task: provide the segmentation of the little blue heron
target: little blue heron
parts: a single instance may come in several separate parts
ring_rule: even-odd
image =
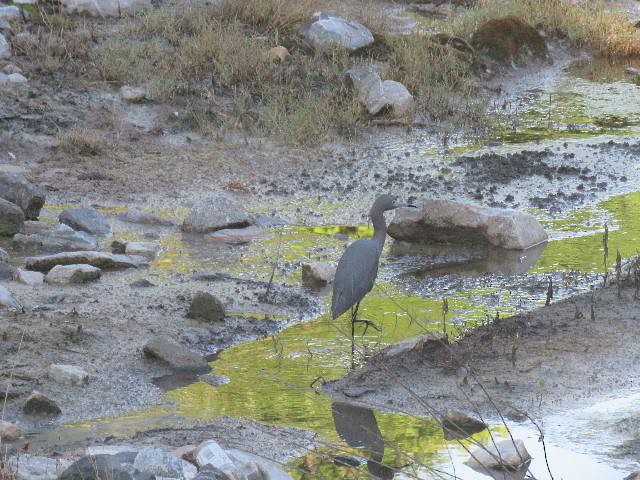
[[[357,320],[357,313],[360,301],[373,287],[377,274],[380,256],[385,243],[387,227],[383,212],[402,207],[415,207],[411,205],[399,204],[397,198],[387,194],[379,195],[370,210],[369,215],[374,227],[374,234],[372,238],[357,240],[346,249],[339,261],[334,279],[331,311],[333,319],[335,319],[351,308],[352,358],[354,347],[353,343],[355,324],[361,322],[366,324],[365,330],[370,325],[376,328],[374,324],[368,320]]]

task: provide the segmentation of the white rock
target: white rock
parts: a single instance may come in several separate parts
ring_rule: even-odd
[[[16,440],[20,437],[21,433],[20,429],[17,425],[0,419],[0,443],[11,442]]]
[[[15,480],[56,480],[61,473],[74,462],[66,459],[54,459],[46,457],[34,456],[27,454],[22,454],[19,456],[14,456],[9,459],[8,464],[10,471],[15,473]]]
[[[0,19],[11,20],[21,18],[21,10],[17,7],[13,5],[8,6],[0,6]]]
[[[384,112],[390,117],[396,119],[404,118],[408,119],[412,116],[415,109],[415,102],[413,97],[403,84],[395,81],[389,80],[382,81],[379,75],[372,66],[364,66],[351,69],[345,73],[357,91],[359,101],[367,110],[369,114],[374,115]]]
[[[20,283],[31,286],[43,285],[45,275],[39,272],[25,270],[21,268],[17,268],[13,273],[13,280]]]
[[[122,453],[138,453],[140,449],[132,446],[126,445],[93,445],[86,448],[85,452],[87,456],[93,456],[105,454],[106,455],[114,455]]]
[[[101,275],[101,269],[85,264],[73,264],[71,265],[56,265],[48,272],[45,278],[45,281],[50,284],[72,284],[83,283],[94,280],[99,279]]]
[[[398,240],[413,242],[442,243],[483,243],[506,249],[524,250],[547,241],[548,237],[544,229],[534,216],[528,213],[514,210],[489,208],[447,200],[425,200],[420,208],[404,208],[398,210],[388,229],[389,235]]]
[[[53,380],[58,383],[77,386],[80,385],[87,385],[89,378],[89,374],[80,367],[72,365],[56,364],[52,364],[49,368],[49,377]]]
[[[0,307],[5,307],[11,310],[17,311],[22,309],[21,304],[15,300],[10,292],[4,286],[0,285]]]
[[[205,465],[210,464],[222,470],[229,468],[233,466],[233,461],[216,441],[212,440],[205,440],[198,445],[194,451],[193,455],[197,465],[201,468]]]
[[[195,477],[197,473],[197,469],[194,465],[158,448],[152,447],[143,447],[139,452],[135,459],[133,467],[142,472],[148,472],[160,477],[179,479],[183,478],[189,480]]]
[[[120,88],[120,95],[122,99],[128,102],[133,103],[138,103],[144,101],[146,97],[146,92],[144,88],[127,86],[126,84]]]
[[[373,44],[374,38],[371,32],[361,24],[354,21],[350,21],[331,13],[325,12],[316,12],[313,16],[310,22],[303,27],[301,32],[306,41],[316,50],[321,50],[337,46],[353,51],[364,47]]]
[[[304,284],[315,285],[325,285],[329,283],[332,283],[335,277],[337,267],[335,263],[329,262],[310,262],[302,265],[302,281]]]
[[[516,469],[532,459],[526,448],[523,441],[517,438],[513,441],[510,439],[497,442],[484,448],[477,447],[470,453],[470,457],[465,463],[474,468],[505,468]]]

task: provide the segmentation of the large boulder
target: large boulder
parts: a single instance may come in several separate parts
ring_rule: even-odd
[[[132,268],[136,268],[149,264],[146,258],[138,256],[120,255],[103,252],[89,251],[82,251],[80,252],[64,252],[56,254],[25,258],[26,269],[38,271],[46,273],[57,265],[64,265],[85,264],[105,270]]]
[[[34,391],[26,400],[23,408],[24,414],[33,415],[56,416],[61,414],[61,410],[57,403],[40,392]]]
[[[308,23],[304,25],[301,31],[302,36],[308,43],[312,47],[316,50],[325,50],[336,47],[341,47],[350,51],[354,51],[370,45],[374,43],[374,38],[372,33],[364,26],[357,22],[347,20],[330,12],[316,12]]]
[[[90,281],[99,279],[101,275],[101,269],[85,264],[72,264],[70,265],[56,265],[49,271],[45,277],[45,281],[49,284],[56,284],[61,285],[85,283]]]
[[[392,80],[387,80],[383,81],[373,67],[367,66],[352,68],[346,72],[346,77],[356,90],[359,102],[366,108],[369,114],[376,115],[383,113],[394,119],[410,119],[413,115],[415,108],[415,102],[413,97],[403,84]]]
[[[213,323],[223,321],[226,313],[224,304],[216,297],[209,293],[205,292],[197,292],[193,297],[190,308],[187,314],[187,318],[202,320]]]
[[[70,208],[60,212],[59,219],[60,222],[69,226],[75,230],[83,231],[95,235],[108,235],[111,231],[111,227],[103,215],[93,208]]]
[[[239,202],[227,194],[220,192],[200,201],[194,205],[184,221],[181,229],[186,232],[207,233],[228,228],[240,228],[248,226],[253,223],[253,219]]]
[[[130,14],[143,9],[147,8],[151,6],[151,0],[62,0],[61,3],[68,13],[84,13],[92,16],[107,17],[119,17],[126,14]]]
[[[509,439],[496,442],[485,447],[478,447],[470,452],[470,457],[465,463],[470,466],[479,470],[484,469],[499,469],[516,470],[527,464],[532,459],[526,448],[523,441],[519,439]]]
[[[0,197],[0,236],[11,236],[19,232],[25,219],[23,211],[15,204]]]
[[[484,54],[496,62],[507,65],[523,63],[529,59],[542,60],[546,58],[548,54],[546,42],[536,29],[518,17],[508,16],[490,20],[479,26],[470,39],[471,45],[479,52]]]
[[[146,357],[159,360],[175,370],[180,371],[196,372],[205,373],[211,370],[210,366],[202,356],[197,354],[178,344],[168,337],[164,336],[158,336],[148,341],[143,348],[143,352]]]
[[[60,224],[53,230],[38,231],[28,234],[19,233],[13,236],[13,244],[14,248],[25,250],[31,250],[55,253],[73,251],[98,250],[98,243],[95,238],[83,231],[76,231],[64,224]]]
[[[13,203],[22,209],[24,215],[27,220],[36,220],[45,202],[45,196],[41,189],[30,182],[22,175],[17,173],[6,173],[2,172],[0,175],[0,197]]]
[[[389,235],[396,239],[411,242],[442,243],[478,243],[508,249],[524,250],[547,241],[548,237],[546,231],[533,215],[515,210],[488,208],[447,200],[425,200],[420,208],[414,209],[407,208],[398,210],[388,229]]]
[[[151,473],[157,477],[190,480],[194,478],[197,473],[197,469],[194,465],[163,450],[155,447],[144,447],[138,452],[133,465],[134,469],[138,471]]]
[[[120,463],[115,455],[97,454],[83,457],[64,470],[57,480],[131,480],[132,476]]]

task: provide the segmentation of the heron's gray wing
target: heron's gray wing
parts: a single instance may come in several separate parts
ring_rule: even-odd
[[[332,307],[332,318],[336,318],[360,301],[373,287],[377,274],[379,258],[378,244],[371,240],[358,240],[348,247],[339,261],[333,286]]]

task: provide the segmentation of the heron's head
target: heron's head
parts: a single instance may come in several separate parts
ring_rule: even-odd
[[[370,211],[370,216],[374,216],[374,214],[378,212],[382,212],[392,210],[403,207],[414,207],[416,206],[404,203],[399,200],[397,196],[387,194],[383,194],[377,197]]]

